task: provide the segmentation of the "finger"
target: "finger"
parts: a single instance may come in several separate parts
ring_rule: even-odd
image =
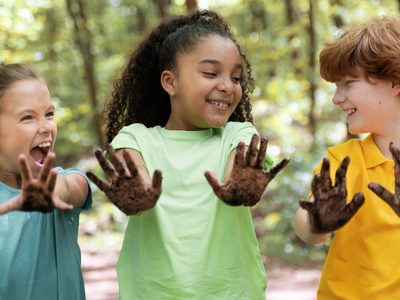
[[[314,196],[316,200],[318,200],[322,199],[322,179],[320,174],[316,174],[312,182],[311,189],[312,193]]]
[[[113,181],[116,179],[117,175],[115,170],[113,166],[105,157],[102,151],[100,150],[96,150],[95,153],[95,155],[102,169],[109,178],[109,179]]]
[[[152,183],[152,187],[153,191],[155,191],[158,196],[161,194],[161,188],[162,178],[162,174],[160,170],[155,170],[153,174]]]
[[[210,171],[206,171],[205,174],[205,176],[208,182],[211,186],[216,194],[219,192],[222,186],[221,182],[218,179],[214,173]]]
[[[239,142],[236,152],[234,163],[234,168],[243,168],[245,165],[244,157],[245,145],[243,142]]]
[[[138,175],[138,170],[135,163],[132,158],[132,157],[129,152],[125,148],[123,151],[123,156],[125,160],[127,167],[132,177],[137,177]]]
[[[322,165],[320,175],[321,173],[322,187],[322,191],[325,192],[330,191],[328,190],[332,189],[332,184],[330,176],[330,162],[329,158],[325,157],[323,160],[323,164]]]
[[[311,202],[302,200],[300,200],[299,203],[300,206],[304,209],[310,212],[310,211],[314,210],[315,206],[315,204]]]
[[[112,164],[115,168],[115,169],[120,176],[123,176],[127,174],[126,170],[123,163],[119,157],[117,155],[115,151],[111,145],[107,143],[105,146],[105,148],[110,158]]]
[[[249,166],[253,167],[256,161],[257,157],[257,145],[259,140],[259,136],[258,134],[254,134],[252,138],[251,142],[246,154],[246,166]]]
[[[1,205],[0,206],[0,215],[13,211],[22,209],[22,203],[20,199],[20,197],[16,197],[14,198],[13,198],[7,202]]]
[[[392,141],[389,146],[389,149],[392,154],[393,158],[394,161],[396,165],[399,165],[400,163],[400,150],[397,146],[396,147]]]
[[[108,191],[109,187],[110,187],[110,183],[100,178],[99,178],[91,172],[89,171],[85,173],[91,181],[103,192]]]
[[[373,191],[376,195],[382,199],[388,204],[392,207],[393,204],[395,199],[394,194],[391,193],[385,188],[381,185],[377,183],[369,183],[368,186],[369,189]]]
[[[23,182],[28,182],[32,180],[32,174],[29,166],[27,163],[25,156],[22,154],[20,155],[19,156],[19,162],[21,173],[21,177]]]
[[[70,211],[74,209],[73,205],[68,204],[62,201],[56,196],[54,198],[54,204],[55,208],[65,211]]]
[[[257,161],[254,167],[254,168],[261,169],[263,168],[265,160],[266,155],[266,151],[268,143],[268,139],[265,137],[261,139],[260,148],[258,154]]]
[[[39,181],[43,184],[47,181],[49,174],[52,168],[53,164],[55,160],[55,154],[53,153],[49,153],[48,156],[47,156],[43,166],[40,171],[38,177]]]
[[[347,220],[349,220],[352,216],[356,215],[355,214],[358,210],[364,203],[365,199],[363,194],[364,193],[360,192],[356,194],[355,195],[350,203],[346,205],[345,209],[344,210],[347,216]]]
[[[267,171],[266,173],[271,180],[290,162],[290,157],[286,157],[278,164]]]
[[[57,177],[57,171],[53,169],[53,170],[50,171],[50,175],[48,181],[47,189],[50,193],[54,193],[53,192],[55,188]]]
[[[346,174],[347,170],[350,160],[349,156],[346,156],[341,163],[338,168],[336,172],[335,179],[335,187],[341,188],[342,189],[346,189]]]

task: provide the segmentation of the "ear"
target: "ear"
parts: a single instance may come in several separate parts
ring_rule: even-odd
[[[164,90],[165,90],[170,96],[173,91],[174,95],[176,93],[174,84],[176,77],[174,73],[172,71],[168,70],[164,70],[161,75],[161,84]]]
[[[400,85],[399,83],[395,83],[393,80],[392,87],[392,93],[394,97],[398,96],[400,93]]]

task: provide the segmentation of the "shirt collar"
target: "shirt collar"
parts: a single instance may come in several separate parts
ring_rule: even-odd
[[[372,168],[379,165],[389,161],[388,159],[383,156],[379,149],[376,145],[372,133],[370,133],[361,143],[365,164],[367,168]]]

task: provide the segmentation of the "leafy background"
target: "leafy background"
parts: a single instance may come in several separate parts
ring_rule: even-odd
[[[293,262],[308,260],[313,261],[324,261],[332,238],[320,245],[307,245],[294,234],[293,219],[299,200],[307,198],[313,170],[325,155],[328,148],[355,136],[348,136],[344,114],[330,102],[336,87],[321,79],[318,73],[318,56],[325,41],[333,41],[348,24],[365,20],[375,16],[398,14],[400,0],[208,0],[52,0],[2,0],[0,4],[0,64],[31,62],[49,83],[58,123],[58,135],[55,150],[58,165],[65,167],[77,167],[84,171],[91,169],[103,176],[92,153],[104,144],[100,116],[105,99],[109,96],[113,80],[124,64],[126,57],[136,47],[148,30],[156,26],[162,17],[175,14],[186,14],[190,9],[207,6],[227,19],[234,28],[241,46],[245,49],[251,63],[256,86],[252,96],[253,111],[256,126],[262,136],[267,136],[270,142],[268,151],[277,162],[287,155],[293,160],[271,184],[264,198],[252,210],[254,225],[264,259],[278,258]],[[128,218],[106,200],[105,196],[93,185],[94,203],[92,211],[81,215],[81,221],[79,241],[83,249],[95,253],[119,252]]]

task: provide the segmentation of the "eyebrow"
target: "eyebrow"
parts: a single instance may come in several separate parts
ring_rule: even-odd
[[[207,63],[211,64],[216,65],[221,65],[221,64],[218,60],[210,59],[205,59],[201,61],[200,60],[199,64],[209,64]],[[237,68],[241,70],[243,69],[243,67],[241,63],[237,63],[236,65],[236,69]]]
[[[35,110],[33,109],[25,109],[21,111],[17,114],[22,115],[26,113],[35,112]],[[49,105],[46,110],[47,111],[53,109],[53,110],[55,109],[54,105]]]

